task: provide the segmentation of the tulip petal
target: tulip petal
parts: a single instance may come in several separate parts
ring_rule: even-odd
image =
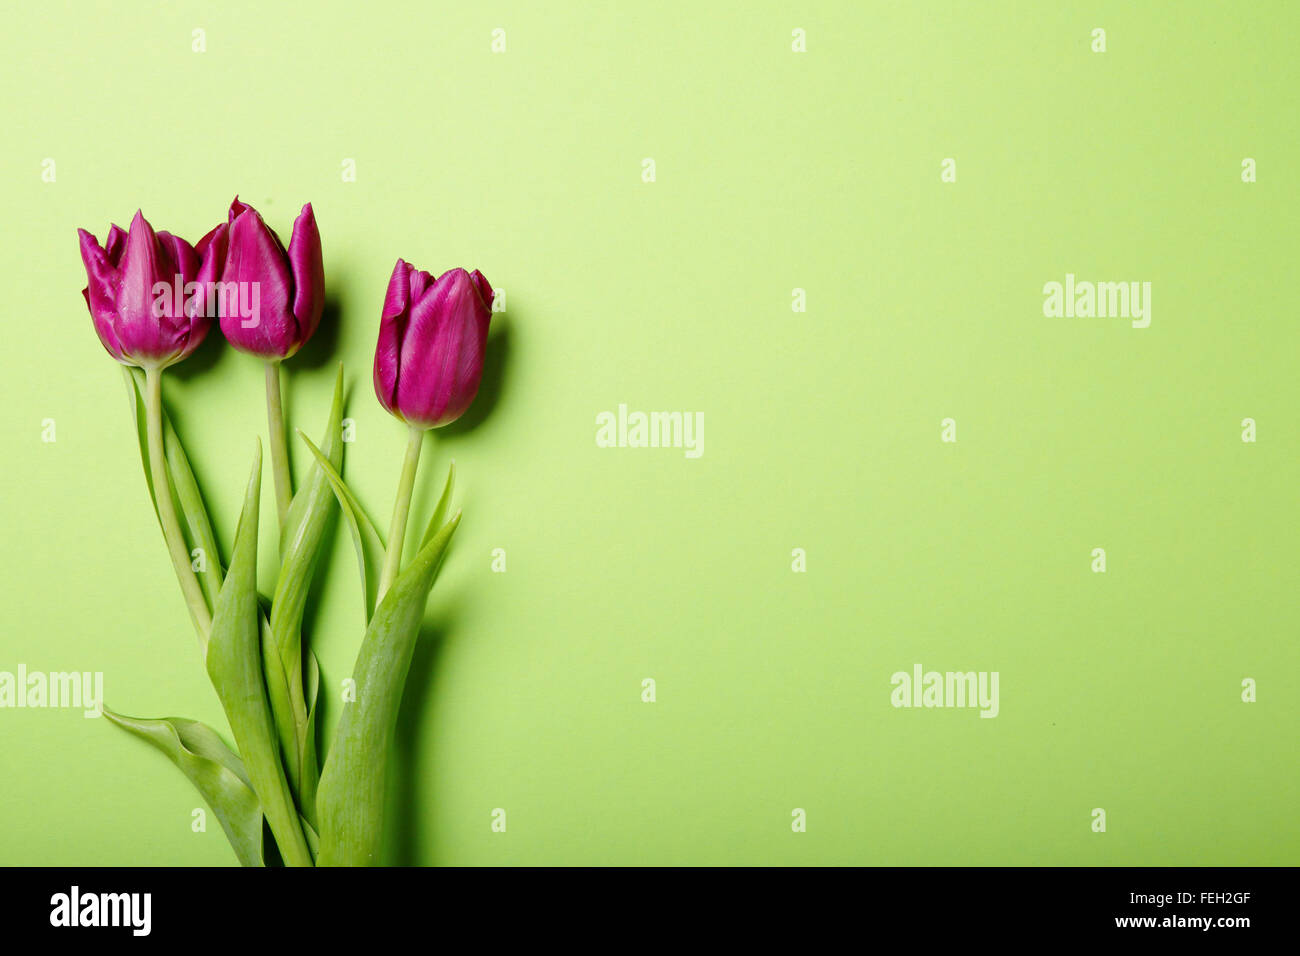
[[[475,286],[485,306],[491,311],[494,301],[494,292],[490,284],[486,278],[480,271],[476,270],[470,273],[470,278]]]
[[[236,283],[242,309],[226,307],[219,316],[222,333],[238,349],[258,355],[285,357],[298,335],[297,321],[289,309],[292,296],[292,280],[286,255],[278,238],[255,210],[249,208],[235,218],[228,232],[228,247],[222,283]]]
[[[210,324],[206,307],[206,295],[202,293],[196,296],[191,294],[192,284],[198,282],[201,265],[200,254],[184,240],[160,229],[157,234],[159,241],[172,260],[176,273],[181,276],[182,311],[186,321],[186,334],[177,361],[188,357],[206,337]]]
[[[236,195],[230,206],[228,214],[228,225],[232,225],[237,217],[245,212],[254,209],[249,205],[242,202]]]
[[[130,226],[120,266],[120,283],[116,306],[117,317],[116,328],[125,355],[146,362],[158,363],[180,351],[179,345],[188,335],[188,322],[182,327],[183,319],[154,315],[154,286],[160,281],[170,285],[170,278],[164,276],[167,269],[166,255],[153,229],[138,210]],[[170,313],[172,303],[169,297],[160,308],[159,312]]]
[[[383,317],[397,316],[407,311],[410,303],[410,275],[413,268],[406,262],[399,258],[390,277],[383,309]]]
[[[195,250],[201,260],[197,280],[206,286],[219,278],[223,270],[227,254],[229,226],[225,223],[221,223],[202,237],[196,245]]]
[[[104,248],[109,262],[116,266],[120,261],[121,256],[125,248],[125,241],[127,237],[127,232],[115,224],[111,224]]]
[[[117,272],[94,236],[84,229],[78,229],[81,254],[88,278],[88,285],[83,291],[97,335],[108,352],[118,361],[125,360],[122,345],[114,327],[116,312]]]
[[[166,252],[176,270],[182,276],[183,282],[191,282],[195,280],[199,268],[200,258],[195,249],[183,239],[164,230],[159,230],[156,234],[161,245]]]
[[[77,230],[81,255],[90,282],[97,282],[107,289],[112,287],[116,277],[116,270],[109,260],[105,250],[101,248],[95,236],[86,230],[81,228]]]
[[[299,331],[297,343],[298,348],[309,339],[318,326],[324,306],[324,280],[321,241],[312,207],[309,202],[303,208],[294,225],[288,250],[288,256],[294,284],[293,314],[298,321]]]
[[[429,287],[437,280],[427,271],[412,269],[409,275],[410,295],[410,301],[415,302],[424,296]]]
[[[224,235],[228,227],[228,223],[220,223],[203,236],[194,246],[195,250],[201,258],[205,257],[214,240],[220,235]]]
[[[112,314],[115,287],[117,282],[117,271],[108,259],[106,252],[100,246],[95,236],[84,229],[78,229],[80,252],[87,275],[90,288],[94,290],[94,296],[106,311],[107,316]]]
[[[458,268],[443,274],[415,305],[402,343],[398,377],[397,404],[408,421],[428,427],[437,427],[456,419],[466,410],[476,394],[480,382],[490,314],[484,304],[475,284],[466,271]]]
[[[228,225],[222,222],[199,240],[195,247],[195,251],[201,258],[197,279],[203,291],[204,319],[210,325],[211,319],[216,313],[216,296],[214,285],[220,277],[226,263],[228,244]]]
[[[406,327],[410,298],[410,278],[411,266],[399,257],[396,263],[388,285],[381,320],[373,373],[374,385],[378,399],[385,409],[396,414],[395,403],[401,343]]]
[[[103,322],[96,316],[95,307],[91,301],[89,286],[81,291],[92,316],[92,321],[101,343],[112,356],[119,362],[124,361],[124,356],[119,342],[110,322]]]
[[[123,283],[121,307],[124,312],[150,314],[152,294],[150,290],[159,272],[159,244],[153,228],[138,210],[133,218],[126,241],[120,264]]]

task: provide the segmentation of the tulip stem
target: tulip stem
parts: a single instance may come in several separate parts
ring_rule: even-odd
[[[155,367],[145,368],[146,386],[146,425],[148,454],[153,490],[165,539],[181,588],[190,611],[205,655],[211,626],[211,616],[197,578],[192,568],[190,556],[177,514],[165,460],[162,423],[161,380],[162,370]],[[216,560],[216,555],[209,555],[208,561]]]
[[[279,365],[279,361],[267,361],[266,366],[266,388],[270,454],[276,495],[279,526],[282,532],[293,495],[282,403]]]
[[[376,607],[398,575],[400,565],[413,488],[425,430],[410,425],[407,448],[398,488],[386,552],[377,590]]]

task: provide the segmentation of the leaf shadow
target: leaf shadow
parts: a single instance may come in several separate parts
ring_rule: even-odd
[[[389,770],[389,806],[385,856],[395,866],[435,865],[438,856],[436,833],[432,826],[431,802],[435,785],[431,776],[419,772],[422,756],[428,757],[427,739],[432,721],[429,717],[439,673],[439,662],[447,647],[447,635],[454,631],[454,613],[444,611],[434,620],[426,619],[421,628],[404,689],[396,727],[393,756]]]
[[[322,610],[323,596],[331,585],[331,570],[335,562],[336,540],[342,521],[337,501],[331,491],[330,498],[332,504],[322,539],[315,567],[312,572],[308,598],[305,605],[303,619],[301,624],[305,642],[309,636],[318,632],[317,623]],[[353,386],[347,379],[345,370],[343,393],[343,413],[346,418],[348,403],[351,398]],[[318,465],[312,461],[306,474],[302,476],[296,488],[300,488]],[[290,431],[291,448],[296,441],[299,452],[304,451],[302,439]],[[342,465],[345,470],[349,445],[344,443]],[[322,448],[325,443],[325,436],[318,436]]]

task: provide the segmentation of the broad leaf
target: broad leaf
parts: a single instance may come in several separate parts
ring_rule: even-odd
[[[118,726],[156,747],[185,774],[217,817],[240,863],[245,866],[263,866],[263,814],[242,762],[211,728],[199,722],[177,718],[143,719],[119,715],[105,708],[103,715]]]
[[[332,746],[327,755],[317,796],[320,843],[318,865],[366,866],[378,864],[382,844],[386,770],[402,694],[430,592],[443,557],[460,519],[459,513],[424,546],[382,599],[366,631],[353,671],[356,699],[344,705]]]

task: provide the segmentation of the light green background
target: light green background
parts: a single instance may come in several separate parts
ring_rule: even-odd
[[[1297,405],[1295,15],[1289,3],[392,3],[301,5],[242,2],[22,4],[7,11],[1,42],[4,349],[0,670],[103,670],[110,706],[135,715],[196,717],[223,728],[144,490],[120,374],[93,336],[74,228],[103,232],[142,206],[155,225],[197,240],[238,192],[286,236],[301,203],[315,204],[333,307],[316,343],[291,364],[287,400],[294,424],[320,433],[336,358],[345,361],[356,433],[344,471],[377,522],[386,527],[404,435],[373,399],[370,364],[386,280],[397,255],[433,271],[476,266],[507,292],[508,312],[494,321],[488,381],[467,426],[442,431],[427,445],[415,513],[427,516],[448,457],[456,457],[466,518],[433,598],[402,717],[395,861],[449,864],[1297,864]],[[0,710],[0,862],[34,864],[233,864],[219,827],[190,832],[197,794],[156,751],[77,711]],[[213,339],[165,384],[227,546],[254,438],[265,431],[260,366]],[[310,621],[328,686],[335,695],[359,642],[360,608],[350,543],[340,529]],[[889,676],[913,667],[1001,672],[1001,714],[891,708]],[[1153,282],[1153,323],[1042,317],[1042,286],[1069,271],[1085,279]],[[595,415],[618,406],[705,413],[705,454],[595,447]],[[1258,183],[1240,182],[1242,157],[1258,160]],[[807,549],[807,574],[791,573],[791,549]],[[1090,831],[1092,808],[1107,809],[1108,833]],[[1107,29],[1108,52],[1090,52],[1092,28]],[[940,443],[943,418],[957,420],[959,442]],[[944,157],[957,159],[957,183],[939,182]],[[490,572],[491,549],[507,550],[508,572]],[[1258,443],[1241,442],[1242,418],[1258,421]],[[1090,573],[1094,547],[1107,549],[1108,572]],[[1258,680],[1258,703],[1240,702],[1245,677]],[[791,53],[791,29],[807,30],[807,53]],[[790,832],[794,807],[807,810],[808,832]],[[807,289],[808,312],[791,312],[793,288]],[[658,703],[640,702],[645,677],[657,680]],[[508,811],[507,833],[489,830],[496,807]],[[643,158],[657,161],[657,182],[641,182]]]

